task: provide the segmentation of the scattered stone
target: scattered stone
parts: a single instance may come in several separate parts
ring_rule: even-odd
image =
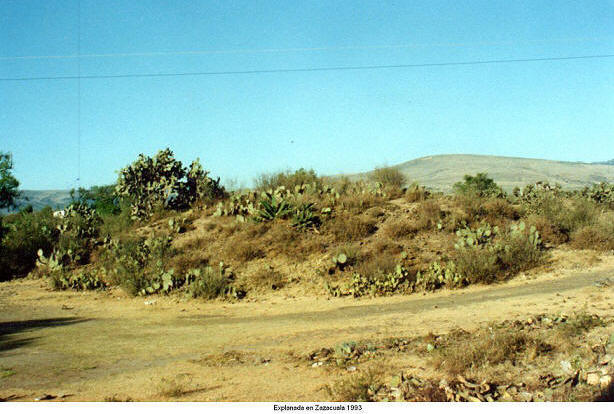
[[[593,372],[588,374],[587,377],[586,381],[588,385],[598,385],[600,382],[600,375],[597,373]]]
[[[561,367],[565,373],[570,373],[573,371],[572,366],[570,362],[566,360],[564,360],[560,362]]]
[[[323,362],[321,361],[317,361],[319,362],[314,362],[312,365],[312,367],[317,367],[323,365]]]
[[[427,344],[426,348],[427,352],[432,352],[434,350],[434,346],[433,345],[429,343],[430,344]]]
[[[352,371],[356,371],[357,367],[356,369],[356,366],[349,366],[348,368],[347,366],[347,371],[354,372]]]
[[[144,304],[147,305],[152,305],[156,303],[156,300],[151,300],[149,301],[145,301]]]

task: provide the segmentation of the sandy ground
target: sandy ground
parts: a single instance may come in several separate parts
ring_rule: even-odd
[[[581,309],[604,316],[614,316],[614,287],[598,284],[608,278],[614,283],[614,255],[603,255],[587,261],[581,253],[566,251],[557,254],[565,265],[541,270],[498,285],[472,287],[454,291],[366,299],[311,297],[295,297],[278,293],[252,302],[203,302],[178,296],[130,297],[115,289],[105,292],[54,292],[41,280],[18,280],[0,284],[0,398],[27,401],[49,394],[59,401],[99,401],[112,398],[137,400],[264,401],[326,400],[330,398],[323,387],[345,374],[342,370],[311,366],[305,356],[313,350],[352,340],[374,340],[390,337],[425,335],[430,332],[444,333],[454,328],[470,329],[491,321],[526,318],[539,313],[572,313]],[[396,369],[411,368],[417,361],[400,356],[383,359],[377,363]]]

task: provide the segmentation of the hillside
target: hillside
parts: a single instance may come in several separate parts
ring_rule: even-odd
[[[434,155],[420,158],[396,165],[411,181],[416,181],[430,188],[444,192],[451,190],[453,183],[459,181],[466,174],[474,175],[478,172],[486,172],[499,184],[508,191],[517,186],[522,187],[527,184],[543,181],[560,184],[566,188],[573,189],[604,181],[614,182],[614,165],[595,164],[554,161],[537,159],[476,155]],[[364,178],[368,173],[350,175],[350,179]]]
[[[22,190],[22,197],[18,200],[17,205],[18,209],[27,205],[31,204],[35,210],[39,210],[46,206],[50,206],[54,209],[61,209],[70,203],[70,190]],[[0,210],[0,213],[5,213],[5,210]]]

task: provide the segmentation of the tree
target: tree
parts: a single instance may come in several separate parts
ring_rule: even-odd
[[[12,154],[0,152],[0,208],[12,208],[16,206],[15,200],[19,197],[20,193],[18,189],[19,185],[19,181],[13,176],[12,171],[13,167]]]
[[[494,180],[485,173],[477,173],[476,176],[465,175],[463,181],[454,184],[454,189],[458,194],[467,195],[475,195],[481,197],[501,197],[504,193],[502,188],[497,185]]]

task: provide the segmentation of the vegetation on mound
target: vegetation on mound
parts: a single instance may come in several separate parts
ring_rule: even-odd
[[[368,181],[329,180],[304,169],[260,176],[254,190],[225,191],[196,161],[185,169],[168,148],[152,157],[143,156],[119,172],[117,185],[74,191],[72,205],[58,215],[49,209],[38,212],[24,211],[1,218],[0,227],[0,281],[30,273],[47,278],[56,289],[101,289],[117,285],[133,295],[164,294],[183,291],[187,296],[211,299],[217,297],[240,298],[252,291],[284,289],[292,281],[306,280],[335,296],[385,295],[452,288],[507,279],[542,264],[550,247],[567,242],[573,247],[608,251],[614,248],[612,184],[602,184],[571,193],[541,182],[507,194],[483,172],[456,184],[457,195],[433,194],[416,183],[404,190],[406,182],[395,168],[379,168]]]

